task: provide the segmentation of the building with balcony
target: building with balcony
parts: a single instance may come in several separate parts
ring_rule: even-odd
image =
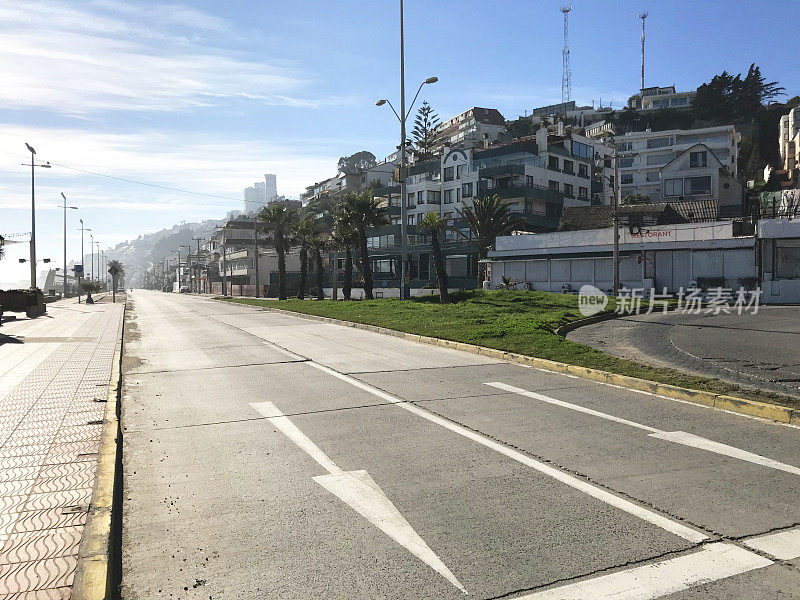
[[[723,205],[742,204],[742,185],[734,178],[737,171],[738,145],[742,135],[731,125],[698,129],[632,132],[616,138],[620,156],[619,166],[621,197],[640,195],[652,202],[660,202],[673,199],[689,200],[715,198]]]
[[[671,86],[659,87],[645,87],[640,93],[631,97],[628,102],[629,107],[644,111],[655,110],[662,108],[688,108],[692,103],[696,95],[696,91],[680,92],[676,92],[675,87]]]
[[[433,153],[440,154],[446,148],[467,148],[482,147],[505,139],[506,125],[504,117],[498,110],[490,108],[473,107],[454,117],[439,124],[434,131],[435,135],[433,146]]]

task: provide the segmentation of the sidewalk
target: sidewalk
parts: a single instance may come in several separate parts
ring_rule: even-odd
[[[123,303],[78,304],[71,299],[49,304],[47,314],[36,319],[20,318],[4,322],[0,332],[0,599],[69,599],[82,532],[92,494],[105,405],[115,345],[121,334]]]

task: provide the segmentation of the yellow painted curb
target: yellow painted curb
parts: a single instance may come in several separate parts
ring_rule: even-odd
[[[737,413],[800,426],[800,410],[727,395],[681,387],[550,360],[475,345],[416,334],[411,334],[373,325],[363,324],[288,310],[241,303],[236,303],[244,306],[365,330],[388,335],[411,341],[455,349],[505,361],[572,375],[604,383],[675,399],[686,401]]]
[[[109,595],[111,584],[112,519],[119,432],[119,424],[117,412],[121,391],[122,380],[121,376],[122,338],[127,302],[124,302],[118,339],[115,348],[104,416],[99,457],[91,503],[81,541],[71,596],[71,600],[103,600]]]

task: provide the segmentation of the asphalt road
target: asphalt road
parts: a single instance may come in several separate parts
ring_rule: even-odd
[[[684,371],[717,378],[749,387],[758,388],[800,398],[800,306],[761,306],[756,314],[685,314],[677,312],[632,315],[579,328],[567,334],[568,339],[594,347],[610,354],[642,363],[677,368]]]
[[[800,429],[734,414],[360,330],[194,297],[139,291],[129,295],[123,402],[124,452],[123,597],[127,599],[188,598],[308,599],[449,598],[603,599],[800,598]]]

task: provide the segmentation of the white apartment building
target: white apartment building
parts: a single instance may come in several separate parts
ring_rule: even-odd
[[[798,167],[798,162],[800,159],[800,107],[795,107],[789,111],[789,113],[781,117],[779,125],[779,149],[780,157],[784,169],[788,171],[792,171]]]
[[[637,194],[649,197],[652,202],[667,201],[672,198],[686,200],[711,197],[718,198],[722,190],[727,192],[735,179],[737,169],[738,147],[741,137],[732,124],[701,129],[633,132],[615,138],[620,154],[620,185],[622,198]],[[667,187],[666,179],[676,179],[680,177],[682,181],[680,188],[673,182]]]
[[[434,152],[439,153],[446,147],[450,148],[457,147],[469,148],[487,145],[504,139],[506,128],[505,120],[503,116],[498,110],[490,108],[473,107],[454,117],[439,124],[435,130]]]
[[[641,110],[655,110],[661,108],[684,108],[690,106],[696,96],[696,91],[680,92],[676,92],[675,87],[671,86],[659,87],[645,87],[642,91],[631,98],[628,103],[629,107]]]
[[[563,207],[609,203],[610,197],[600,178],[594,162],[595,154],[606,155],[613,151],[598,141],[574,134],[563,136],[549,136],[545,127],[538,131],[535,139],[522,140],[489,149],[461,148],[448,148],[438,160],[411,167],[406,182],[406,202],[409,225],[417,225],[427,212],[436,212],[448,219],[459,219],[458,211],[478,197],[497,194],[516,212],[521,214],[533,229],[555,229]],[[395,210],[395,223],[400,221]]]

